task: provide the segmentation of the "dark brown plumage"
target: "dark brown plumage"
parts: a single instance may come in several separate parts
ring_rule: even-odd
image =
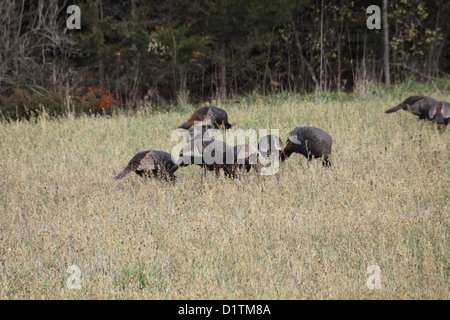
[[[203,170],[201,178],[201,182],[206,172],[206,170],[215,171],[217,180],[221,169],[223,170],[226,176],[231,178],[233,174],[234,157],[233,156],[233,148],[224,142],[219,140],[213,139],[208,140],[204,139],[195,139],[183,147],[179,154],[179,158],[176,162],[175,166],[169,172],[173,172],[179,168],[194,164],[200,166]]]
[[[440,101],[436,103],[430,108],[428,116],[432,121],[441,126],[447,126],[450,120],[450,104],[446,102],[442,101]]]
[[[194,126],[194,128],[191,128],[188,132],[188,134],[186,138],[186,142],[188,143],[194,140],[200,139],[211,140],[212,138],[211,134],[210,133],[206,127],[202,126]]]
[[[217,128],[224,126],[227,130],[233,127],[228,121],[227,113],[222,109],[212,106],[206,106],[198,109],[191,115],[190,119],[182,124],[179,128],[188,129],[198,121],[202,123],[202,126]]]
[[[129,162],[122,172],[119,173],[114,179],[121,179],[129,173],[133,171],[137,174],[141,176],[152,176],[156,178],[164,179],[167,181],[175,181],[179,179],[173,174],[177,169],[170,171],[175,165],[172,160],[172,156],[168,153],[163,151],[155,150],[148,150],[137,153]]]
[[[281,157],[281,153],[283,149],[283,145],[282,141],[280,137],[275,135],[268,135],[266,136],[265,136],[260,139],[258,144],[258,148],[260,152],[263,157],[270,158],[272,154],[278,155],[278,159],[279,158]]]
[[[421,119],[429,119],[429,112],[432,107],[437,101],[432,98],[424,96],[411,96],[395,107],[389,109],[384,112],[387,113],[392,113],[402,109],[403,110],[408,111],[416,115]]]
[[[241,172],[245,169],[248,173],[252,168],[259,174],[261,171],[261,165],[259,159],[259,155],[257,149],[247,144],[236,145],[233,149],[234,153],[234,164],[233,173],[234,177],[238,180]]]
[[[332,146],[332,138],[328,133],[318,128],[312,127],[298,127],[289,133],[289,135],[286,146],[281,155],[281,160],[284,161],[293,153],[299,153],[303,155],[308,159],[308,163],[314,158],[322,158],[322,164],[327,167],[331,166],[330,160],[328,160],[331,154]]]

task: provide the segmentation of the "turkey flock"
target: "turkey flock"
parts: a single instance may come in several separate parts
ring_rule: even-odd
[[[186,136],[185,145],[179,153],[179,157],[175,161],[170,153],[158,150],[149,150],[140,152],[133,156],[126,167],[114,179],[121,179],[129,173],[134,172],[140,176],[151,177],[167,181],[178,182],[179,178],[173,174],[180,168],[193,164],[202,167],[201,181],[202,183],[207,171],[214,171],[217,180],[222,169],[226,177],[233,179],[238,184],[243,173],[248,172],[252,169],[259,175],[265,166],[262,162],[267,164],[267,160],[284,162],[293,153],[298,153],[307,158],[308,167],[312,158],[321,158],[323,167],[331,168],[330,158],[332,151],[332,137],[321,128],[300,126],[289,132],[284,149],[282,139],[275,135],[267,135],[262,137],[258,143],[259,152],[254,146],[247,144],[238,145],[233,147],[222,141],[214,138],[208,129],[218,129],[222,128],[234,130],[235,126],[228,122],[228,116],[225,110],[212,106],[205,106],[196,110],[189,119],[178,127],[179,130],[189,130]],[[450,120],[450,104],[424,96],[411,96],[398,105],[385,111],[385,113],[392,113],[402,109],[417,115],[421,119],[428,119],[438,125],[439,130],[444,130]],[[212,152],[214,161],[204,156],[207,150]],[[204,150],[203,154],[195,151],[200,149]]]

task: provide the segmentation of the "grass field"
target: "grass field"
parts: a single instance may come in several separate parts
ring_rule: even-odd
[[[332,171],[327,172],[317,160],[308,168],[304,157],[295,154],[280,166],[279,179],[274,176],[257,178],[254,173],[249,175],[240,188],[222,176],[217,183],[210,173],[204,184],[199,186],[201,169],[196,166],[182,168],[175,173],[182,181],[176,185],[140,178],[132,173],[119,182],[112,179],[139,150],[158,149],[170,152],[175,143],[170,141],[172,130],[186,120],[194,109],[165,113],[50,119],[44,116],[28,122],[0,123],[0,298],[5,299],[450,299],[449,200],[450,130],[441,134],[433,123],[419,120],[413,115],[403,111],[387,115],[383,111],[413,94],[427,94],[437,99],[450,101],[450,86],[448,82],[443,87],[408,85],[392,89],[370,88],[351,95],[308,96],[280,94],[267,97],[251,96],[220,106],[227,110],[230,122],[243,129],[278,128],[284,142],[288,132],[297,126],[314,126],[324,129],[333,137]],[[373,264],[380,268],[381,289],[370,290],[365,283],[371,274],[366,269]],[[81,289],[69,289],[66,282],[70,275],[67,271],[72,264],[81,269]]]

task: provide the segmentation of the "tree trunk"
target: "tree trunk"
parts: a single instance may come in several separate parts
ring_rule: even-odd
[[[299,75],[302,75],[303,65],[304,64],[307,68],[310,73],[311,77],[315,84],[316,89],[317,88],[319,84],[317,81],[314,71],[312,67],[308,62],[304,56],[300,39],[294,20],[293,19],[291,23],[296,43],[298,49],[298,53],[301,60],[302,64],[299,69]]]
[[[319,79],[320,87],[320,91],[324,91],[324,57],[323,38],[323,0],[321,2],[321,9],[320,28],[320,74]]]
[[[390,85],[390,77],[389,56],[389,46],[388,29],[387,8],[387,0],[383,0],[383,30],[384,35],[383,39],[384,45],[384,55],[383,59],[384,67],[385,83],[386,85]]]
[[[100,45],[97,53],[99,58],[98,63],[99,80],[100,84],[103,84],[103,80],[105,76],[105,69],[102,46]],[[103,7],[102,0],[98,0],[97,3],[97,5],[99,8],[100,19],[103,19]],[[103,43],[103,33],[102,35],[102,45]]]
[[[136,15],[136,2],[135,0],[131,0],[131,14],[134,18]]]
[[[337,91],[340,92],[341,90],[341,83],[342,79],[341,72],[342,74],[341,57],[341,40],[343,37],[343,19],[341,18],[339,18],[340,22],[339,35],[338,33],[337,51],[338,66],[337,85]],[[342,6],[342,0],[341,2],[341,8]]]
[[[219,45],[220,70],[219,97],[220,100],[226,100],[227,96],[227,92],[226,73],[226,52],[225,43],[222,41]]]

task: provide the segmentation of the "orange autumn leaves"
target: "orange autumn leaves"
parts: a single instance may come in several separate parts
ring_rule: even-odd
[[[91,112],[103,114],[104,112],[108,112],[115,107],[119,106],[119,102],[117,99],[117,92],[112,92],[106,89],[102,86],[97,87],[92,87],[82,88],[85,89],[80,91],[85,92],[78,95],[77,99],[80,103],[84,105],[86,109],[90,110]]]

